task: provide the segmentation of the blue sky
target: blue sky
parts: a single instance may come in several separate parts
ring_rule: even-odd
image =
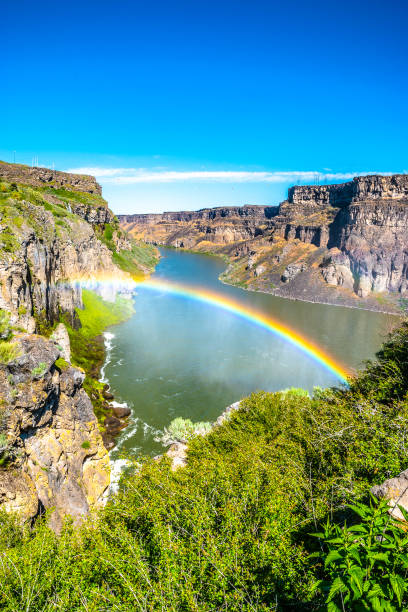
[[[407,65],[408,61],[407,6],[406,1],[280,2],[245,1],[163,2],[72,0],[68,3],[2,0],[0,159],[20,162],[29,164],[36,155],[40,164],[63,169],[94,169],[113,210],[118,213],[189,209],[211,205],[252,203],[275,204],[284,198],[289,184],[314,182],[318,173],[320,182],[344,180],[358,172],[408,172]]]

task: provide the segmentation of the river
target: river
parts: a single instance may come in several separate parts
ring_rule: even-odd
[[[108,353],[104,373],[118,402],[127,404],[133,410],[130,424],[122,433],[112,455],[114,460],[124,451],[147,455],[162,453],[164,448],[155,438],[176,417],[181,416],[196,421],[214,421],[226,406],[257,390],[272,391],[294,386],[311,390],[315,386],[329,386],[338,382],[334,374],[295,347],[265,329],[216,307],[160,291],[152,291],[139,287],[135,295],[135,314],[127,321],[111,329],[107,335]],[[246,291],[221,283],[218,279],[226,264],[219,258],[161,248],[162,256],[154,274],[155,279],[176,282],[213,292],[273,317],[307,337],[333,357],[349,367],[359,368],[364,360],[372,357],[396,319],[388,315],[355,309],[288,300],[266,294]]]

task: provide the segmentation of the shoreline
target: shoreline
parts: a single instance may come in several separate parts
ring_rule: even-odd
[[[229,286],[249,292],[260,293],[294,301],[299,301],[308,303],[347,308],[358,310],[364,310],[370,312],[375,312],[402,318],[404,317],[403,312],[388,310],[378,307],[367,305],[354,305],[341,303],[330,301],[307,298],[299,296],[280,295],[273,290],[269,291],[262,289],[256,289],[249,287],[243,287],[227,281],[220,277],[227,272],[232,263],[226,255],[215,253],[203,252],[191,249],[186,249],[182,247],[178,247],[166,245],[154,245],[160,248],[166,248],[177,251],[198,255],[203,255],[212,257],[216,257],[228,265],[223,272],[218,276],[218,280],[223,284]]]
[[[394,311],[383,310],[367,307],[354,306],[347,304],[342,304],[329,302],[321,300],[315,300],[303,298],[304,297],[285,296],[277,294],[272,291],[268,291],[260,289],[255,289],[248,287],[242,287],[226,281],[219,277],[218,279],[222,284],[246,291],[251,292],[274,296],[285,300],[298,301],[329,306],[340,307],[356,310],[363,310],[368,312],[372,312],[389,315],[401,318],[404,317],[403,313],[399,313]]]

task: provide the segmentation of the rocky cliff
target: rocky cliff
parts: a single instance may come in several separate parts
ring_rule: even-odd
[[[103,348],[87,331],[81,332],[82,289],[79,280],[93,280],[102,276],[128,282],[134,274],[141,274],[151,266],[151,250],[139,245],[119,228],[118,222],[108,207],[94,178],[24,166],[0,163],[0,508],[17,511],[25,521],[48,509],[53,509],[50,519],[53,528],[58,530],[66,513],[77,520],[100,505],[109,483],[109,459],[102,440],[103,418],[110,414],[110,407],[103,395],[103,385],[97,381],[99,367],[103,358]],[[90,392],[94,405],[101,411],[101,424],[97,422],[92,403],[82,384]],[[58,321],[64,321],[75,343],[71,348],[67,328]],[[84,367],[85,371],[70,365],[72,351],[73,361]],[[115,300],[115,295],[109,292],[108,299]]]
[[[120,224],[137,237],[153,243],[222,254],[229,258],[230,266],[223,278],[228,282],[288,297],[382,310],[395,310],[400,299],[408,294],[408,175],[356,177],[347,183],[319,186],[295,186],[289,189],[287,200],[276,207],[250,206],[206,209],[195,212],[167,213],[160,215],[129,215],[120,217]]]
[[[51,526],[56,530],[60,528],[64,516],[69,513],[76,521],[100,505],[109,484],[110,476],[108,454],[104,447],[90,400],[82,387],[85,374],[61,358],[61,349],[53,341],[34,335],[21,335],[15,340],[19,356],[11,362],[0,366],[0,395],[3,401],[0,411],[7,445],[4,454],[11,460],[11,464],[0,469],[0,506],[9,511],[16,511],[25,519],[32,519],[45,509],[53,509],[50,519]]]

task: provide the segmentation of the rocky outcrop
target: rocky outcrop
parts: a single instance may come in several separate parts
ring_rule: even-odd
[[[12,312],[12,321],[30,332],[34,332],[36,325],[34,314],[52,322],[57,319],[61,312],[67,314],[73,323],[75,318],[75,307],[82,307],[81,290],[75,283],[66,281],[84,278],[93,278],[103,273],[124,276],[112,262],[112,253],[96,236],[90,224],[75,217],[66,217],[63,226],[57,224],[53,213],[23,200],[22,204],[30,217],[30,224],[23,221],[19,229],[19,243],[13,252],[2,252],[0,259],[0,308]]]
[[[161,215],[130,215],[119,217],[122,226],[138,237],[154,243],[222,254],[230,258],[231,266],[223,276],[225,281],[287,297],[391,311],[396,308],[400,296],[408,296],[408,175],[381,176],[375,175],[356,178],[349,182],[334,185],[294,186],[289,189],[288,198],[277,207],[252,206],[205,209],[195,212],[165,213]],[[377,299],[379,293],[386,295],[386,302]]]
[[[101,504],[109,482],[109,462],[90,398],[82,387],[85,373],[71,365],[71,349],[67,327],[60,322],[61,318],[77,331],[81,325],[76,309],[82,308],[82,285],[84,281],[107,300],[112,301],[128,286],[132,272],[140,274],[145,265],[145,252],[150,252],[150,262],[154,261],[151,248],[137,246],[122,230],[100,194],[100,188],[93,177],[56,173],[42,169],[0,163],[0,308],[3,322],[8,321],[19,334],[16,341],[17,357],[8,343],[12,330],[8,323],[1,338],[3,351],[0,366],[0,508],[18,512],[23,520],[31,519],[48,509],[52,509],[51,526],[58,531],[65,515],[71,515],[77,521]],[[101,417],[112,409],[105,401],[96,380],[103,352],[95,340],[72,331],[72,337],[88,342],[89,354],[83,361],[77,348],[73,360],[87,365],[86,387]],[[103,284],[104,292],[96,282],[101,278],[114,279],[115,283]],[[49,340],[34,333],[49,333],[54,328]],[[112,416],[123,427],[123,422]]]
[[[40,187],[45,186],[56,189],[64,188],[73,189],[84,192],[101,195],[102,191],[94,176],[74,174],[53,170],[46,168],[35,167],[19,164],[11,164],[0,161],[0,178],[7,181]]]
[[[379,499],[384,499],[388,500],[391,515],[400,520],[405,521],[405,519],[401,511],[398,506],[401,506],[404,510],[408,512],[408,470],[404,470],[397,477],[389,479],[380,485],[372,487],[371,492]]]
[[[16,339],[20,354],[16,359],[7,365],[0,365],[0,395],[3,401],[2,405],[4,436],[6,436],[9,462],[0,469],[0,508],[17,512],[23,520],[31,519],[47,509],[52,509],[50,524],[56,530],[60,529],[64,516],[69,515],[77,522],[89,512],[99,507],[109,484],[109,459],[104,447],[90,400],[82,387],[85,374],[59,358],[62,352],[53,341],[34,335],[22,335]]]

